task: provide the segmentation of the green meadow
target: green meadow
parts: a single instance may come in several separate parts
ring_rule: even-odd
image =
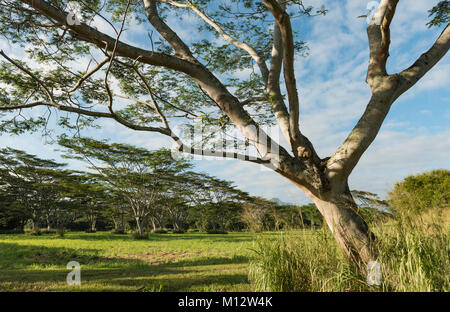
[[[177,234],[150,234],[148,240],[134,240],[128,235],[119,235],[106,232],[89,233],[73,232],[65,234],[63,238],[53,234],[45,234],[38,236],[26,234],[0,235],[0,291],[252,291],[248,278],[248,265],[255,235],[250,233],[208,234],[197,233]],[[65,267],[69,261],[78,261],[81,266],[81,286],[69,286],[66,281],[66,276],[71,271]]]

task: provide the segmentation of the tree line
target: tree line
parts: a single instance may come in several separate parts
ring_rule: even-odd
[[[324,222],[314,204],[301,206],[285,205],[259,197],[253,197],[235,187],[232,182],[219,179],[208,174],[192,172],[192,164],[189,160],[172,158],[170,151],[165,149],[151,151],[125,144],[113,143],[85,138],[70,138],[63,136],[58,139],[64,157],[84,161],[87,165],[87,171],[67,169],[67,164],[41,158],[13,148],[0,148],[0,232],[22,232],[28,226],[34,234],[39,234],[43,229],[63,234],[65,230],[81,230],[92,232],[99,230],[111,230],[118,234],[133,231],[140,237],[146,232],[163,232],[169,229],[175,233],[182,233],[188,230],[215,233],[248,230],[257,232],[265,230],[279,230],[284,228],[319,227]]]

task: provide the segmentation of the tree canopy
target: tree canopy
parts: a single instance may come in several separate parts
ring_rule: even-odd
[[[387,68],[391,39],[390,28],[399,0],[381,0],[367,27],[369,53],[366,80],[371,92],[365,111],[341,145],[330,155],[318,155],[313,144],[305,135],[300,113],[300,101],[295,70],[295,56],[304,51],[305,45],[293,22],[297,18],[326,14],[326,7],[312,8],[297,0],[232,0],[228,1],[118,0],[103,2],[98,0],[78,1],[79,7],[75,9],[64,0],[0,0],[0,33],[13,45],[24,52],[27,57],[16,59],[0,51],[3,60],[0,64],[0,111],[10,112],[0,125],[0,130],[19,133],[45,127],[54,110],[72,115],[59,115],[57,123],[77,134],[82,127],[92,126],[95,119],[106,118],[131,129],[162,134],[174,141],[180,151],[193,154],[234,158],[266,165],[299,187],[317,206],[346,254],[358,263],[372,261],[377,257],[370,245],[375,240],[366,223],[358,213],[348,185],[348,178],[364,153],[375,139],[393,103],[437,64],[450,48],[450,28],[448,24],[448,1],[442,1],[430,11],[430,27],[444,24],[442,32],[433,44],[408,67],[394,73],[388,73]],[[192,17],[201,35],[189,41],[171,25],[170,19],[181,20],[187,16]],[[284,146],[262,127],[267,124],[277,124],[286,142]],[[135,44],[126,39],[129,29],[139,24],[144,30]],[[29,118],[24,118],[20,111],[38,107],[43,110]],[[235,77],[236,70],[247,70],[252,73],[243,78]],[[186,136],[175,131],[178,126],[191,133]],[[96,28],[96,22],[101,20],[108,28]]]

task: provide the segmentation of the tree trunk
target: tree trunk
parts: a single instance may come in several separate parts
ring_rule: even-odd
[[[51,230],[50,219],[49,215],[47,213],[46,217],[47,227],[47,231],[50,231]]]
[[[37,219],[33,219],[32,222],[32,231],[35,232],[39,231],[40,228],[39,223]]]
[[[138,217],[134,218],[136,219],[136,223],[138,232],[141,236],[143,233],[143,222],[142,218]]]
[[[117,231],[119,230],[119,220],[115,219],[117,218],[112,217],[112,218],[114,225],[114,230]]]
[[[91,222],[91,232],[96,232],[96,218],[94,217]]]
[[[314,202],[321,213],[343,252],[358,265],[364,271],[367,264],[371,261],[375,261],[377,256],[373,248],[375,237],[369,229],[367,224],[357,212],[357,206],[350,193],[347,187],[346,191],[339,193],[330,192],[321,198],[308,194],[308,195]]]

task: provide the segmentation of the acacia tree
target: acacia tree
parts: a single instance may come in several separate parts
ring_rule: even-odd
[[[149,151],[126,144],[110,143],[87,138],[68,138],[63,136],[58,140],[59,144],[67,149],[66,157],[83,160],[90,164],[90,168],[97,171],[96,178],[111,188],[127,200],[139,234],[143,234],[144,228],[144,221],[159,207],[158,202],[170,184],[166,182],[178,173],[181,173],[191,165],[183,160],[175,160],[171,158],[170,151],[166,150]]]
[[[227,223],[237,218],[240,203],[245,200],[249,199],[248,194],[238,189],[229,181],[222,180],[212,176],[203,173],[187,172],[177,181],[182,184],[183,189],[177,192],[187,199],[185,200],[190,203],[191,207],[190,212],[191,218],[201,229],[215,232],[218,231],[217,227],[220,226],[220,231],[225,232],[225,227]]]
[[[0,150],[0,179],[4,184],[3,188],[12,196],[25,216],[32,221],[32,227],[33,231],[39,231],[41,218],[48,216],[57,209],[61,208],[58,203],[59,199],[59,194],[63,191],[60,183],[67,178],[68,173],[60,169],[66,165],[50,160],[42,159],[22,151],[10,148],[4,148]]]
[[[75,120],[63,116],[60,124],[72,128],[89,125],[92,118],[109,118],[133,130],[156,132],[171,138],[186,152],[243,159],[255,163],[267,165],[300,188],[317,206],[344,252],[358,263],[374,260],[377,256],[370,247],[373,237],[366,223],[356,212],[357,208],[348,186],[348,178],[363,154],[375,138],[393,102],[427,73],[446,53],[450,46],[450,29],[447,25],[435,43],[409,67],[398,73],[388,74],[386,70],[390,41],[390,24],[393,19],[398,0],[382,0],[367,28],[370,53],[366,80],[372,91],[365,111],[346,139],[331,157],[321,158],[300,128],[299,99],[294,68],[294,56],[303,46],[291,24],[291,15],[315,15],[314,10],[305,7],[301,1],[257,0],[231,0],[227,2],[203,0],[114,0],[103,3],[97,0],[79,1],[82,19],[72,12],[66,12],[66,0],[1,0],[0,31],[15,46],[32,45],[25,60],[15,60],[2,51],[0,53],[5,60],[0,69],[1,82],[5,84],[0,97],[0,110],[8,111],[43,106],[84,116]],[[176,118],[184,122],[197,117],[206,125],[217,124],[224,130],[235,127],[257,151],[260,156],[252,158],[237,152],[224,153],[188,145],[172,130]],[[189,44],[165,22],[164,16],[181,19],[183,14],[192,14],[201,22],[199,31],[204,34]],[[149,28],[149,40],[138,46],[127,43],[120,37],[131,18]],[[24,121],[12,117],[3,124],[3,129],[18,132],[46,124],[46,115]],[[262,123],[273,120],[277,122],[289,146],[286,150],[262,130]],[[115,34],[114,38],[90,25],[95,16],[109,23]],[[432,24],[448,23],[447,0],[433,12],[437,17]],[[253,68],[254,64],[258,69],[247,79],[227,78],[237,69]],[[72,71],[72,64],[87,59],[92,61],[85,71]],[[33,59],[50,66],[43,70],[32,70],[27,61]],[[126,108],[118,110],[114,103],[117,99],[128,100]],[[113,76],[119,81],[120,91],[110,86],[109,80]],[[223,40],[209,40],[211,34]],[[324,8],[315,13],[325,13]]]
[[[87,220],[90,226],[89,232],[93,233],[96,232],[96,225],[98,217],[105,211],[109,201],[107,189],[95,175],[79,172],[73,172],[74,174],[66,179],[67,180],[62,183],[66,190],[59,195],[63,198],[70,198],[71,204],[76,206],[78,211],[82,213],[85,220]]]

